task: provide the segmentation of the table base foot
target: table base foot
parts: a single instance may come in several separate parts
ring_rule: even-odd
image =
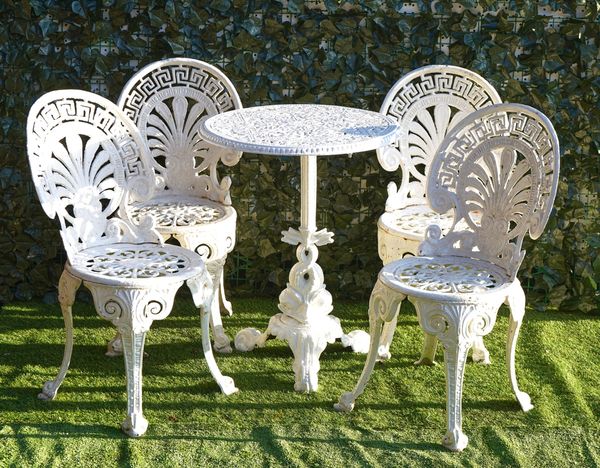
[[[320,368],[319,358],[328,343],[333,343],[337,339],[341,338],[343,334],[339,319],[333,316],[327,315],[312,323],[301,323],[279,312],[271,318],[267,331],[261,336],[272,335],[279,339],[287,341],[294,355],[293,369],[295,374],[295,390],[301,392],[313,392],[318,390],[318,372]]]

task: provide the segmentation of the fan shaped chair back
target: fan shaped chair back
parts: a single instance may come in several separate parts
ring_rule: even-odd
[[[229,166],[236,164],[242,153],[221,148],[204,141],[199,134],[199,127],[202,120],[216,114],[242,107],[239,96],[232,83],[218,68],[198,60],[185,58],[174,58],[155,62],[143,68],[132,77],[124,88],[119,99],[119,106],[134,122],[139,129],[152,157],[155,171],[159,178],[159,186],[175,195],[194,195],[227,205],[231,204],[229,189],[231,184],[230,177],[219,178],[217,167],[219,160]]]
[[[27,122],[27,150],[35,187],[43,209],[50,218],[59,217],[61,234],[68,257],[71,261],[76,253],[86,248],[122,241],[132,242],[147,236],[142,230],[151,229],[151,222],[140,227],[130,222],[125,213],[125,207],[127,203],[148,198],[153,194],[153,176],[150,160],[144,152],[143,142],[133,123],[111,102],[92,93],[78,90],[61,90],[47,93],[36,101],[30,110]]]
[[[394,145],[377,150],[378,160],[385,170],[394,171],[400,167],[402,171],[399,189],[394,181],[388,185],[388,198],[386,204],[386,212],[413,205],[426,205],[426,184],[429,168],[441,142],[449,131],[464,118],[478,109],[501,102],[499,95],[491,84],[474,72],[457,66],[441,65],[432,65],[419,68],[407,74],[397,81],[387,94],[380,111],[385,114],[393,117],[399,122],[401,129]]]
[[[541,235],[551,212],[557,188],[560,162],[558,138],[551,123],[544,114],[528,106],[517,104],[500,104],[482,109],[470,115],[449,133],[430,168],[427,195],[429,203],[435,212],[445,213],[453,209],[454,216],[452,229],[443,237],[438,226],[433,225],[428,228],[425,239],[420,248],[420,254],[431,256],[461,256],[486,260],[503,268],[514,279],[525,253],[522,249],[523,238],[528,233],[534,240]]]

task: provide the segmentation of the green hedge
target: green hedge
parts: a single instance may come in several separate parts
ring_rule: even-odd
[[[596,2],[466,1],[419,1],[411,3],[388,1],[325,2],[213,0],[209,2],[137,0],[71,1],[34,0],[5,0],[0,3],[0,161],[0,301],[41,296],[53,301],[64,255],[56,226],[44,216],[31,185],[25,150],[25,122],[29,107],[39,95],[56,88],[98,89],[114,101],[134,70],[152,61],[175,55],[194,57],[221,66],[237,86],[245,106],[275,102],[323,102],[378,110],[389,87],[407,71],[429,63],[450,63],[476,70],[497,87],[503,100],[528,104],[545,111],[556,127],[562,148],[561,179],[553,215],[543,238],[530,245],[520,276],[528,289],[529,302],[539,307],[557,306],[565,310],[598,311],[600,272],[599,248],[600,130],[600,29]],[[297,160],[246,155],[232,171],[234,203],[239,212],[238,245],[228,265],[232,292],[275,293],[284,286],[294,249],[280,242],[280,231],[297,223],[299,171]],[[321,226],[334,230],[337,242],[321,249],[319,262],[325,271],[328,288],[338,297],[367,296],[380,265],[376,252],[376,218],[384,208],[385,186],[394,176],[379,169],[374,152],[348,157],[334,157],[320,162],[319,213]],[[541,15],[543,8],[554,11],[561,7],[561,19]],[[501,4],[507,8],[480,13]]]

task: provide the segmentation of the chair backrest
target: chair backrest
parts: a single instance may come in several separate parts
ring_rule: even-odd
[[[164,189],[175,195],[193,195],[231,205],[229,190],[231,183],[230,177],[219,178],[217,167],[219,160],[229,166],[236,164],[242,153],[221,148],[203,140],[198,131],[202,120],[213,115],[242,107],[238,94],[230,80],[217,68],[201,61],[187,58],[173,58],[152,63],[138,71],[128,82],[121,93],[118,104],[139,129],[153,159],[155,172],[162,180]]]
[[[422,255],[450,255],[482,259],[502,267],[514,279],[525,254],[521,247],[526,232],[534,240],[541,235],[551,212],[558,183],[560,158],[558,138],[551,123],[545,115],[529,106],[507,103],[484,108],[470,115],[451,131],[444,140],[430,168],[428,179],[428,200],[433,210],[439,213],[454,211],[453,226],[443,238],[438,226],[429,226],[425,239],[419,248]],[[464,221],[469,228],[456,228],[459,221]]]
[[[395,83],[386,96],[381,108],[380,112],[393,117],[399,122],[401,130],[394,145],[376,150],[378,159],[384,170],[395,171],[400,166],[402,171],[399,189],[393,181],[388,186],[388,198],[386,204],[386,212],[412,205],[426,205],[426,183],[429,167],[442,141],[450,129],[471,113],[483,107],[502,102],[499,95],[490,83],[474,72],[457,66],[441,65],[432,65],[419,68],[407,74]]]
[[[59,217],[62,237],[68,257],[72,262],[74,254],[85,248],[116,242],[132,242],[157,241],[161,237],[153,230],[151,220],[147,219],[138,226],[132,223],[125,214],[125,205],[133,201],[146,199],[152,196],[154,178],[149,157],[144,152],[144,147],[139,133],[133,123],[124,115],[116,105],[98,95],[80,90],[61,90],[47,93],[36,101],[30,110],[27,122],[27,148],[34,184],[43,209],[50,218]]]

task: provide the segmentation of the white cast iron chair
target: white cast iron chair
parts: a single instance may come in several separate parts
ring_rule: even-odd
[[[177,246],[163,245],[150,217],[140,218],[138,224],[129,219],[125,208],[128,202],[139,201],[151,195],[154,180],[149,157],[144,154],[144,147],[136,127],[113,103],[92,93],[76,90],[62,90],[48,93],[39,98],[31,108],[27,123],[27,147],[34,183],[43,209],[50,218],[58,217],[63,241],[68,258],[59,283],[59,300],[66,328],[66,341],[63,360],[57,377],[45,384],[38,398],[50,400],[54,398],[68,370],[73,346],[72,308],[77,290],[82,282],[91,291],[98,314],[115,325],[122,337],[127,381],[127,416],[121,428],[130,436],[142,436],[149,425],[142,413],[142,365],[145,336],[154,320],[161,320],[169,315],[176,292],[185,281],[192,292],[195,305],[201,310],[203,350],[211,373],[225,395],[237,391],[232,379],[221,374],[212,354],[209,333],[209,310],[213,289],[210,277],[201,258],[194,253]]]
[[[181,246],[198,253],[206,263],[216,290],[211,308],[211,319],[215,350],[222,353],[232,352],[230,339],[223,330],[219,301],[231,316],[231,304],[226,300],[223,287],[223,269],[227,254],[234,248],[237,213],[231,205],[230,191],[231,179],[227,176],[220,179],[217,169],[218,161],[230,167],[239,161],[241,153],[224,149],[205,142],[198,133],[201,120],[219,113],[243,107],[238,94],[230,80],[216,67],[197,60],[185,58],[173,58],[152,63],[138,71],[127,83],[120,96],[118,105],[137,126],[152,157],[154,170],[159,180],[159,189],[151,200],[131,204],[132,219],[151,213],[157,221],[157,229],[164,239],[175,238]],[[119,351],[118,337],[115,343],[109,344],[109,351]]]
[[[416,308],[419,323],[425,332],[437,337],[443,344],[445,360],[447,400],[447,431],[441,443],[453,451],[460,451],[466,447],[469,438],[462,432],[462,385],[467,353],[477,339],[492,331],[500,304],[507,303],[510,308],[509,332],[507,343],[507,366],[511,385],[523,412],[532,408],[529,395],[518,388],[514,361],[517,338],[525,311],[525,296],[516,274],[525,254],[521,244],[526,233],[534,239],[541,235],[550,214],[557,187],[559,171],[559,143],[552,125],[544,115],[531,107],[515,104],[500,104],[477,111],[458,124],[444,140],[429,172],[427,190],[432,209],[439,214],[452,213],[453,222],[445,236],[438,225],[429,225],[419,253],[424,256],[409,257],[389,263],[381,270],[371,296],[369,309],[371,344],[365,367],[354,390],[342,395],[335,409],[342,411],[351,411],[356,399],[363,391],[377,360],[377,351],[384,324],[395,320],[401,303],[407,297]]]
[[[478,109],[501,102],[499,95],[490,83],[474,72],[457,66],[441,65],[431,65],[414,70],[397,81],[387,94],[379,112],[397,118],[401,128],[396,144],[377,150],[378,159],[385,170],[395,171],[400,167],[402,172],[399,188],[394,181],[387,186],[388,196],[384,212],[378,220],[378,253],[384,265],[408,255],[417,255],[418,246],[423,240],[427,226],[432,222],[439,224],[445,234],[452,224],[452,215],[435,213],[428,205],[426,193],[426,182],[429,168],[441,142],[448,132],[463,119]],[[425,335],[421,356],[415,364],[433,365],[438,341],[432,335]],[[391,357],[389,349],[397,323],[386,324],[379,352],[379,360],[385,360]],[[473,345],[473,361],[489,364],[489,353],[481,340]]]

